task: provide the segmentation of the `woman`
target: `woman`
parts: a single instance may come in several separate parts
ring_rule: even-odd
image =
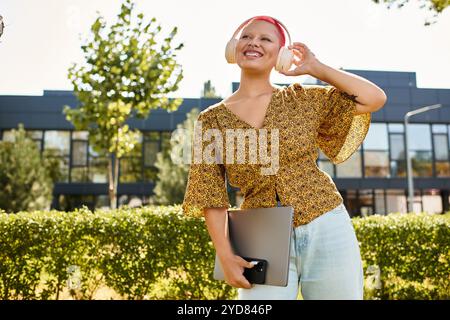
[[[225,131],[238,129],[255,130],[259,136],[263,129],[279,133],[275,155],[279,157],[277,170],[272,174],[261,174],[261,164],[225,162],[197,162],[191,164],[185,196],[182,206],[184,214],[191,216],[204,216],[208,230],[221,263],[227,283],[238,288],[238,299],[296,299],[300,285],[303,299],[363,299],[363,273],[359,247],[349,215],[343,203],[343,199],[329,175],[317,167],[318,147],[336,164],[345,161],[361,144],[367,133],[370,122],[370,114],[382,108],[386,100],[386,95],[379,87],[364,78],[330,67],[319,61],[304,43],[295,42],[288,47],[294,54],[294,70],[279,72],[287,76],[296,76],[308,74],[331,85],[325,86],[305,86],[295,83],[286,88],[274,87],[270,82],[270,74],[276,64],[279,51],[284,45],[285,37],[278,21],[268,16],[256,16],[243,29],[236,46],[235,59],[241,70],[240,86],[236,92],[226,99],[200,112],[197,123],[201,122],[201,139],[212,128],[225,135]],[[284,206],[294,206],[294,229],[292,233],[291,255],[288,286],[251,285],[243,275],[244,269],[253,265],[234,253],[224,232],[226,212],[230,205],[226,191],[225,174],[230,185],[240,188],[244,198],[241,208]],[[217,159],[230,151],[215,141],[212,158]]]

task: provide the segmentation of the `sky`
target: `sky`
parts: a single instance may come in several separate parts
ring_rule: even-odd
[[[178,31],[173,44],[184,43],[184,47],[177,53],[178,63],[182,64],[184,78],[180,83],[179,89],[168,96],[172,97],[199,98],[204,82],[210,79],[217,93],[223,97],[231,94],[231,83],[240,79],[240,68],[235,64],[228,64],[224,56],[225,46],[235,30],[245,19],[256,15],[269,15],[281,20],[288,29],[293,41],[304,42],[321,62],[335,68],[387,71],[416,72],[418,88],[450,88],[450,8],[446,9],[438,18],[438,22],[431,26],[424,26],[425,19],[433,14],[413,2],[400,9],[395,8],[387,9],[386,5],[374,3],[370,0],[297,0],[293,1],[237,0],[218,1],[214,0],[166,0],[162,1],[140,0],[136,2],[136,11],[143,12],[147,22],[154,16],[162,28],[160,36],[166,36],[177,25]],[[90,27],[99,12],[108,21],[114,21],[122,1],[101,0],[0,0],[0,12],[6,25],[3,35],[0,39],[0,94],[39,95],[45,90],[71,90],[72,86],[67,77],[67,70],[73,62],[80,63],[84,61],[80,46],[89,33]],[[289,77],[273,71],[271,78],[272,83],[291,83],[304,81],[308,76]]]

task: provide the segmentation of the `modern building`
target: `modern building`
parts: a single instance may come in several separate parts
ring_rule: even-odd
[[[438,213],[449,211],[450,187],[450,89],[416,88],[416,73],[355,70],[345,70],[373,81],[386,92],[388,99],[384,108],[372,114],[372,122],[364,143],[346,162],[334,166],[321,152],[318,161],[318,166],[332,177],[345,200],[345,204],[351,215],[384,214],[388,212],[407,212],[407,188],[405,150],[404,117],[407,112],[424,106],[439,103],[444,107],[411,117],[409,128],[415,187],[414,210]],[[54,150],[50,155],[61,159],[62,178],[54,185],[52,207],[61,210],[70,210],[83,204],[93,207],[108,206],[107,179],[107,161],[96,153],[89,145],[86,132],[75,131],[62,112],[64,105],[77,107],[77,100],[71,91],[44,91],[43,96],[0,96],[0,139],[7,140],[11,138],[11,129],[17,128],[21,122],[46,156],[46,151]],[[162,109],[153,110],[147,119],[129,121],[130,126],[141,130],[141,144],[130,156],[121,160],[118,191],[119,203],[132,205],[147,204],[152,194],[157,171],[155,167],[156,153],[167,148],[173,129],[186,119],[186,113],[195,108],[202,110],[221,99],[185,99],[178,110],[170,113]],[[239,205],[242,199],[239,191],[228,185],[231,204]],[[239,83],[232,83],[233,91],[237,89]],[[311,82],[310,84],[325,84],[320,82]]]

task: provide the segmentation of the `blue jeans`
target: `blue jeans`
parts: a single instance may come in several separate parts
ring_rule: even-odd
[[[291,242],[291,250],[288,281],[288,285],[284,287],[278,286],[253,284],[251,289],[238,288],[238,300],[268,299],[295,300],[298,295],[299,286],[304,300],[318,300],[322,299],[335,300],[342,300],[346,299],[357,300],[363,300],[363,272],[359,244],[349,215],[343,203],[340,205],[316,218],[310,223],[293,228]]]

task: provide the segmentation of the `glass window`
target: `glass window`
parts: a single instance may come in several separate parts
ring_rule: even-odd
[[[88,131],[73,131],[72,135],[72,139],[75,140],[88,140]]]
[[[49,131],[45,131],[44,148],[46,150],[52,150],[56,151],[60,155],[69,155],[70,143],[70,131],[61,131],[51,130]]]
[[[72,144],[72,165],[75,166],[87,166],[88,158],[87,160],[88,152],[87,145],[87,141],[73,141]]]
[[[388,150],[388,141],[387,128],[386,124],[374,123],[370,125],[368,133],[363,143],[364,145],[364,149],[377,150]]]
[[[318,167],[323,171],[327,173],[330,177],[334,177],[333,166],[333,165],[330,161],[320,160],[318,162]]]
[[[144,156],[145,154],[144,164],[146,167],[154,165],[156,160],[156,156],[159,150],[159,142],[157,141],[146,141],[144,144]]]
[[[387,151],[364,151],[364,155],[365,175],[367,177],[389,177],[390,173],[389,172],[389,157]]]
[[[389,189],[387,190],[386,191],[386,195],[387,213],[392,213],[397,212],[406,213],[407,209],[406,204],[406,197],[404,191],[405,190],[397,189]]]
[[[434,141],[434,145],[435,157],[436,160],[443,160],[447,161],[449,160],[449,156],[448,139],[446,135],[440,134],[435,134],[433,137]]]
[[[348,189],[344,191],[343,190],[345,206],[351,217],[352,216],[360,216],[360,214],[361,214],[359,210],[358,205],[357,191],[353,189]]]
[[[357,148],[359,149],[353,153],[347,160],[342,163],[336,165],[336,173],[337,177],[362,177],[361,154],[361,148]]]
[[[43,131],[39,130],[27,130],[26,132],[28,137],[32,139],[36,144],[36,147],[37,145],[39,151],[42,151],[42,145]]]
[[[430,126],[427,124],[409,124],[408,127],[408,133],[409,139],[408,141],[410,150],[431,150],[431,137]]]
[[[160,139],[160,132],[158,131],[147,131],[143,132],[145,140],[154,140],[159,141]]]
[[[88,170],[87,167],[73,167],[71,170],[71,182],[89,182]]]
[[[118,180],[122,183],[137,182],[142,181],[141,175],[142,165],[142,159],[139,157],[126,157],[121,159],[120,160],[120,180]]]
[[[404,160],[405,158],[405,153],[404,138],[403,134],[392,134],[390,135],[391,159],[396,160]]]
[[[449,177],[450,175],[450,162],[446,161],[447,162],[441,161],[437,161],[435,164],[436,172],[436,176],[439,177]]]
[[[108,182],[108,162],[107,158],[101,157],[91,157],[89,160],[89,179],[91,182],[98,183],[104,183]]]
[[[388,126],[389,132],[394,133],[403,133],[404,131],[404,125],[402,124],[393,123],[389,123]]]
[[[447,133],[447,126],[444,124],[433,124],[432,127],[432,132],[435,133]]]
[[[432,155],[431,151],[414,151],[414,150],[410,152],[411,156],[412,167],[414,176],[425,177],[431,177],[432,175]]]
[[[365,217],[366,216],[372,215],[374,214],[373,209],[373,198],[372,189],[363,189],[359,190],[359,198],[360,210],[361,216]]]
[[[34,140],[38,140],[42,139],[43,135],[43,132],[40,130],[28,130],[26,131],[28,136]]]
[[[375,192],[375,214],[381,214],[385,215],[386,213],[385,203],[384,190],[380,189],[376,189]]]
[[[442,200],[440,192],[440,190],[436,189],[426,189],[424,190],[423,191],[422,201],[423,207],[423,211],[424,211],[428,213],[442,213],[443,211]]]
[[[398,161],[392,160],[391,163],[391,173],[393,177],[405,177],[406,175],[407,169],[406,160],[396,160]]]
[[[4,132],[3,130],[3,135],[2,140],[4,141],[13,142],[15,141],[14,137],[13,132],[12,130],[5,130]]]

